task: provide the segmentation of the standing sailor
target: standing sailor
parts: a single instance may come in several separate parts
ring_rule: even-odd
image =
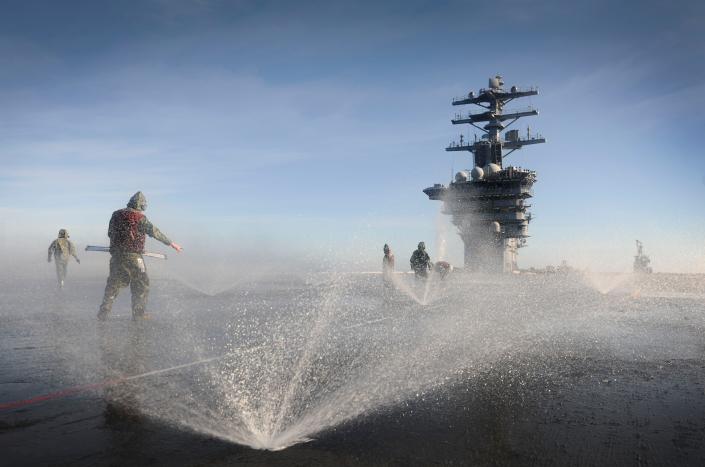
[[[420,242],[417,249],[413,253],[410,259],[410,265],[415,274],[415,278],[425,280],[427,279],[429,270],[432,268],[432,264],[430,260],[430,257],[426,251],[424,242]]]
[[[384,255],[383,260],[383,278],[385,285],[390,286],[393,278],[395,267],[395,258],[389,246],[386,243],[383,248]]]
[[[149,289],[149,280],[142,255],[147,235],[173,248],[178,252],[182,251],[182,247],[173,242],[148,220],[143,212],[147,206],[146,198],[139,190],[129,201],[126,208],[118,210],[113,213],[109,224],[108,235],[110,239],[110,268],[103,300],[98,313],[98,319],[106,319],[112,308],[113,303],[121,288],[130,285],[132,297],[132,309],[133,319],[145,318],[145,310]]]
[[[52,241],[48,249],[48,262],[51,262],[53,256],[55,261],[56,271],[59,288],[63,288],[65,279],[67,274],[67,266],[70,255],[75,258],[76,262],[80,264],[80,260],[77,256],[75,246],[69,239],[69,235],[66,229],[60,229],[58,233],[58,238]]]

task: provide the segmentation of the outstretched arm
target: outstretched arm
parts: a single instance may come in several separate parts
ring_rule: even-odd
[[[151,237],[156,239],[164,244],[169,246],[176,250],[177,252],[181,252],[183,250],[181,246],[172,241],[155,226],[145,217],[144,217],[142,221],[142,227],[145,233]]]

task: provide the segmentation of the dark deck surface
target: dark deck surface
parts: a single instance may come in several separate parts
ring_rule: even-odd
[[[510,321],[472,321],[477,328],[491,323],[486,332],[515,334],[487,359],[472,359],[448,372],[447,381],[404,396],[390,394],[388,400],[313,435],[315,440],[275,452],[257,450],[186,429],[166,416],[154,416],[174,403],[175,388],[197,381],[199,373],[189,368],[178,372],[178,376],[157,375],[138,382],[99,386],[72,394],[56,394],[51,399],[0,411],[0,449],[3,465],[581,465],[705,465],[705,307],[699,295],[681,291],[669,293],[643,291],[639,299],[624,294],[596,295],[577,286],[561,294],[539,283],[547,295],[537,302],[527,294],[524,301],[542,309],[564,307],[570,294],[583,293],[582,304],[569,312],[562,310],[519,331],[510,327]],[[233,313],[243,323],[272,306],[261,297],[298,303],[307,283],[269,290],[260,284],[255,297],[238,292],[213,297],[196,294],[169,283],[155,281],[152,308],[156,317],[148,323],[131,323],[124,298],[108,323],[98,324],[92,315],[101,291],[100,282],[83,281],[57,296],[32,284],[10,290],[2,309],[0,403],[49,394],[79,385],[107,381],[118,367],[124,376],[189,361],[192,343],[213,334]],[[387,313],[387,321],[416,319],[411,314],[420,310],[398,298],[392,311],[374,300],[380,289],[366,278],[359,285],[366,304],[356,313]],[[390,327],[363,335],[371,342],[381,335],[394,342],[394,324],[370,324]],[[442,321],[445,302],[439,297],[431,323]],[[576,315],[580,319],[545,328],[554,318]],[[223,348],[222,334],[206,353]],[[182,332],[191,328],[192,340],[185,346]],[[165,398],[144,410],[144,402],[161,396]],[[147,336],[146,346],[132,341],[134,335]],[[448,293],[461,284],[457,280],[443,286]],[[444,350],[459,352],[472,348],[443,346]],[[468,339],[480,339],[483,334],[468,332]],[[485,346],[495,343],[490,334]]]

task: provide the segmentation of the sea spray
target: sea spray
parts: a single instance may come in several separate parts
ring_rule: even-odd
[[[587,285],[588,285],[602,294],[606,294],[618,290],[627,289],[634,285],[634,275],[630,273],[599,273],[586,271],[581,274]]]
[[[41,342],[51,345],[54,371],[65,371],[61,387],[136,374],[151,375],[104,388],[103,395],[109,413],[149,416],[194,431],[255,448],[275,450],[319,437],[351,420],[428,396],[441,397],[450,384],[462,392],[476,383],[474,376],[517,360],[532,362],[525,370],[542,377],[545,363],[584,348],[610,359],[698,358],[702,351],[700,335],[662,326],[665,317],[684,316],[689,326],[703,326],[700,302],[684,294],[698,292],[649,278],[639,285],[645,294],[683,293],[678,299],[641,300],[619,293],[599,294],[578,275],[535,275],[501,276],[458,274],[438,282],[429,304],[422,306],[402,293],[386,304],[380,275],[324,274],[281,283],[272,280],[214,296],[196,293],[176,284],[160,283],[153,295],[154,320],[134,323],[129,319],[129,299],[117,304],[114,317],[105,323],[86,318],[85,311],[94,307],[83,292],[66,295],[62,313],[55,313],[48,327],[45,315],[35,324],[24,314],[21,325],[42,333]],[[42,303],[41,293],[22,297],[22,303]],[[400,273],[399,278],[413,289],[414,278]],[[225,359],[205,360],[226,353]]]

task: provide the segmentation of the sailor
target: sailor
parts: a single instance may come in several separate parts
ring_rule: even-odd
[[[445,261],[438,261],[434,263],[433,268],[434,272],[438,274],[441,280],[444,280],[447,276],[453,269],[452,265]]]
[[[383,278],[385,285],[390,286],[391,284],[395,268],[395,258],[388,244],[385,244],[383,248],[384,255],[383,260],[382,266]]]
[[[149,280],[142,255],[147,235],[173,248],[178,252],[182,252],[182,247],[173,242],[147,219],[144,213],[147,206],[146,197],[139,191],[130,198],[126,208],[115,211],[110,220],[108,232],[111,256],[109,274],[102,303],[98,315],[98,319],[106,319],[112,308],[113,302],[122,287],[130,286],[132,297],[132,309],[133,319],[146,318],[145,310],[149,289]]]
[[[66,229],[60,229],[58,233],[58,238],[52,241],[48,249],[48,262],[52,262],[52,256],[54,257],[59,288],[63,288],[65,279],[67,274],[67,266],[70,255],[75,258],[76,262],[80,264],[80,260],[77,256],[75,246],[69,239],[69,235]]]
[[[423,280],[427,279],[428,275],[428,271],[433,267],[429,256],[426,251],[424,242],[420,242],[417,249],[413,253],[410,259],[411,267],[415,274],[415,278]]]

